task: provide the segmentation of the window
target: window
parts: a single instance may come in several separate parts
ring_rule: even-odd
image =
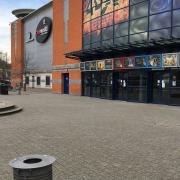
[[[28,86],[29,84],[29,77],[27,75],[25,78],[25,82]]]
[[[38,86],[41,85],[41,78],[39,77],[37,77],[37,84]]]
[[[50,82],[51,80],[50,76],[46,76],[46,86],[50,86]]]
[[[153,14],[161,12],[167,11],[171,9],[171,3],[172,5],[171,0],[150,0],[150,13]]]
[[[134,19],[142,17],[148,16],[148,2],[143,2],[145,3],[141,3],[136,5],[131,6],[130,12],[131,16],[131,19]]]
[[[171,25],[171,12],[167,12],[165,13],[164,13],[156,15],[150,16],[150,30],[160,29],[170,27]]]

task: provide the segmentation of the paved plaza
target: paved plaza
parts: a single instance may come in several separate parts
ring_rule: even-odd
[[[84,97],[79,97],[46,93],[36,92],[38,93],[27,93],[20,96],[14,93],[8,96],[0,96],[0,100],[12,101],[18,105],[23,106],[24,110],[20,113],[9,116],[0,117],[0,180],[12,180],[12,172],[8,164],[10,160],[16,157],[31,154],[48,154],[56,157],[57,161],[54,165],[54,180],[180,180],[180,108],[160,105],[142,104],[106,100]]]

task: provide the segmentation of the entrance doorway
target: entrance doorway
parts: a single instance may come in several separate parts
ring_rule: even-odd
[[[127,100],[127,87],[128,73],[122,72],[119,73],[119,72],[115,73],[114,74],[114,80],[115,84],[114,85],[115,89],[114,87],[115,91],[115,97],[113,98],[120,100]]]
[[[166,71],[159,71],[157,72],[153,72],[152,77],[152,102],[155,103],[165,104],[169,104],[169,97],[170,81],[170,73]]]
[[[63,90],[64,92],[62,93],[67,94],[69,94],[69,75],[70,74],[66,73],[64,75],[63,73],[63,78],[64,86]]]

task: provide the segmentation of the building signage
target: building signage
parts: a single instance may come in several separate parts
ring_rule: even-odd
[[[146,61],[146,56],[139,56],[135,57],[135,67],[138,68],[145,68],[147,64]]]
[[[147,64],[148,68],[161,68],[162,66],[162,55],[160,54],[154,54],[147,56]]]
[[[169,53],[167,54],[163,54],[163,66],[166,67],[177,67],[178,65],[178,54],[176,53]]]
[[[105,62],[105,69],[108,70],[112,70],[113,64],[113,60],[111,59],[106,59]]]
[[[43,18],[42,18],[37,27],[36,32],[36,38],[37,42],[41,43],[45,43],[48,39],[51,33],[52,29],[52,21],[49,17],[45,17]]]
[[[135,64],[135,57],[131,56],[132,57],[125,57],[124,62],[124,68],[134,68]]]

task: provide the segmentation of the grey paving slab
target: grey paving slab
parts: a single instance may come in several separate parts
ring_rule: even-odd
[[[18,114],[4,117],[0,117],[0,180],[8,180],[12,179],[12,174],[11,169],[8,165],[8,162],[16,157],[31,154],[48,154],[56,157],[57,161],[54,167],[54,180],[180,180],[180,107],[175,107],[146,104],[140,104],[106,100],[84,97],[78,97],[54,94],[45,93],[30,93],[27,95],[18,95],[12,94],[8,96],[0,96],[0,102],[4,100],[13,102],[18,105],[24,107],[24,111]]]

